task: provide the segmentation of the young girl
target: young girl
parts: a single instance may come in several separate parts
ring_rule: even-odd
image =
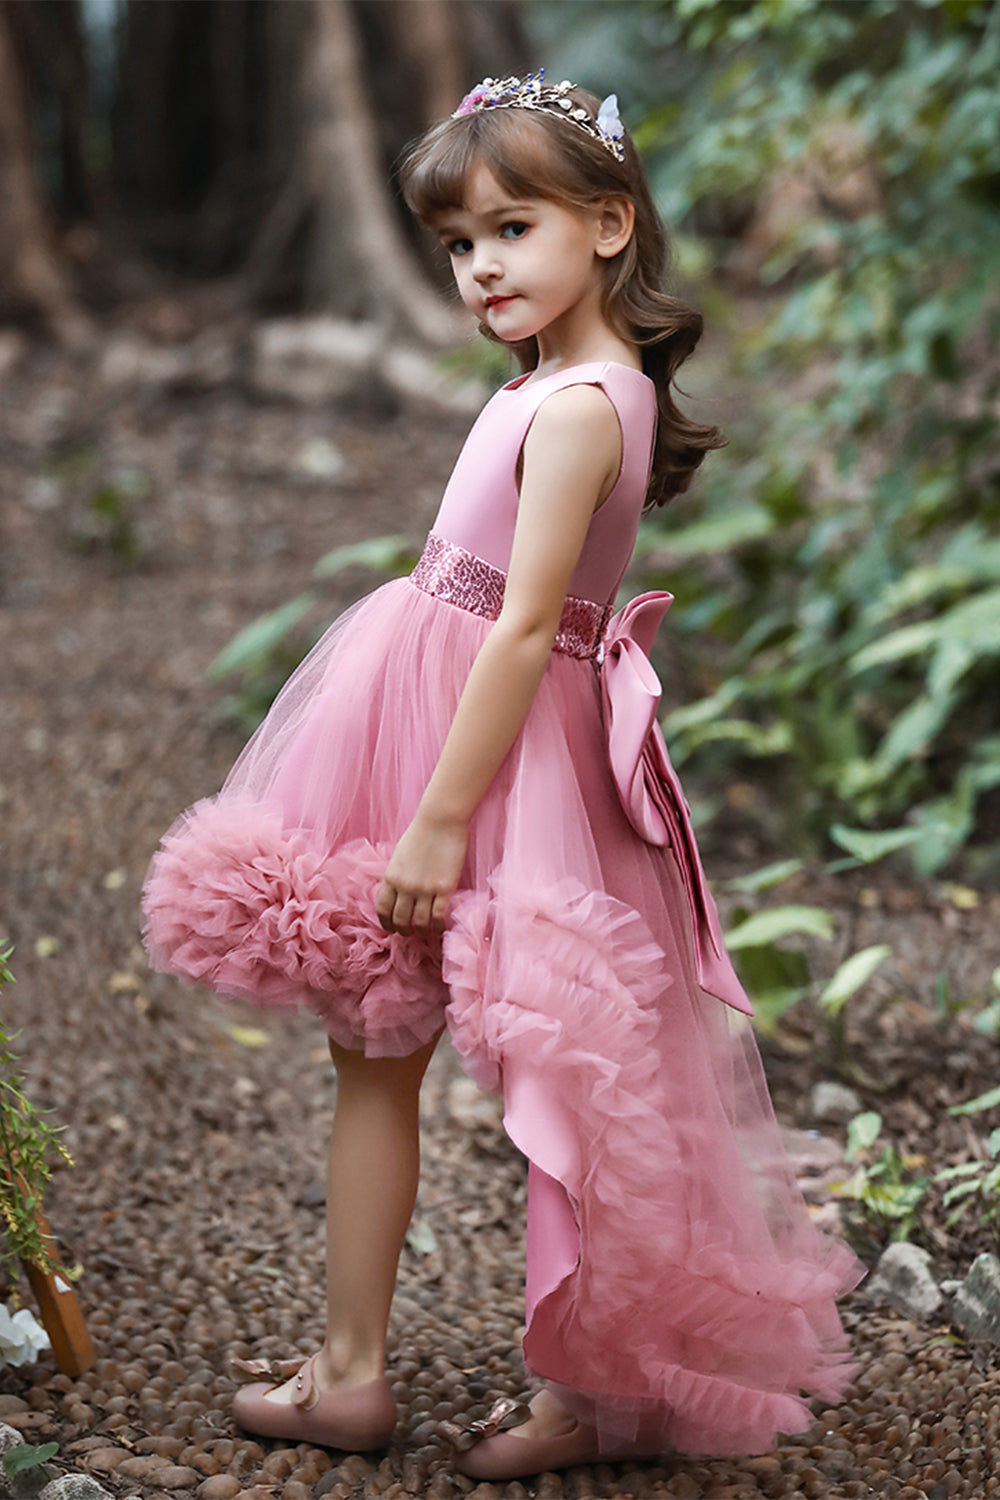
[[[660,690],[646,655],[670,595],[645,595],[611,618],[643,508],[683,491],[719,432],[696,424],[673,404],[672,378],[701,335],[700,315],[661,290],[666,240],[615,102],[533,77],[483,82],[409,153],[402,175],[407,202],[448,250],[460,295],[487,335],[515,350],[524,370],[489,401],[460,455],[424,552],[411,578],[388,583],[341,617],[286,686],[216,799],[198,803],[167,835],[146,882],[147,943],[154,964],[266,1008],[309,1006],[324,1022],[339,1077],[328,1186],[328,1305],[325,1343],[292,1377],[246,1387],[234,1398],[236,1420],[255,1432],[357,1450],[387,1442],[396,1422],[383,1354],[397,1264],[417,1189],[419,1083],[444,1026],[471,1077],[503,1093],[507,1132],[529,1161],[525,1362],[542,1384],[529,1408],[506,1401],[459,1438],[458,1466],[475,1478],[509,1478],[563,1465],[677,1449],[715,1456],[760,1451],[809,1424],[808,1394],[836,1401],[851,1373],[834,1300],[859,1278],[854,1257],[813,1229],[784,1156],[749,1023],[750,1008],[726,956],[683,799],[654,719]]]

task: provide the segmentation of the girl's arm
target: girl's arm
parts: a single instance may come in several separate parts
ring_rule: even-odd
[[[578,384],[551,395],[538,410],[524,443],[520,502],[502,610],[473,663],[439,759],[413,819],[392,854],[376,905],[383,928],[400,932],[440,930],[465,861],[469,821],[521,729],[549,659],[572,573],[577,564],[594,510],[615,485],[623,448],[617,416],[607,396],[597,387]]]

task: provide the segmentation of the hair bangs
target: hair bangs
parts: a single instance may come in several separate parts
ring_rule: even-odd
[[[402,164],[401,179],[405,201],[417,217],[425,222],[440,213],[464,207],[468,177],[478,165],[490,173],[503,190],[516,199],[543,198],[585,205],[601,194],[587,190],[579,172],[572,169],[572,153],[567,160],[566,147],[576,145],[568,122],[550,121],[522,110],[495,109],[443,122],[421,139]],[[604,192],[615,191],[615,185],[606,186]]]

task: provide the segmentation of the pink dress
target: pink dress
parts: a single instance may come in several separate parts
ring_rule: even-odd
[[[709,1455],[757,1453],[809,1424],[808,1395],[835,1402],[852,1374],[834,1299],[860,1279],[854,1256],[812,1226],[784,1154],[740,987],[724,949],[682,796],[653,719],[660,691],[645,654],[670,596],[648,595],[612,619],[611,606],[631,555],[648,480],[656,416],[653,386],[640,371],[600,362],[504,386],[485,407],[460,454],[423,556],[411,577],[386,584],[340,617],[287,684],[216,798],[199,802],[172,827],[151,865],[144,896],[147,946],[154,965],[271,1010],[308,1006],[340,1044],[376,1055],[404,1055],[434,1038],[445,1023],[464,1068],[485,1087],[503,1090],[506,1130],[529,1161],[525,1361],[613,1446],[624,1440]],[[472,663],[499,612],[517,512],[516,460],[536,410],[552,392],[579,382],[601,386],[616,409],[624,442],[620,477],[594,517],[573,578],[552,657],[521,732],[474,815],[464,877],[443,940],[384,934],[375,917],[375,896],[392,847],[411,819],[438,757]]]

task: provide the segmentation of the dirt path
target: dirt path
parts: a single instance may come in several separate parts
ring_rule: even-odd
[[[306,1019],[282,1024],[223,1008],[146,971],[136,929],[140,879],[159,835],[183,806],[218,786],[242,739],[217,719],[220,690],[204,669],[239,626],[308,586],[312,562],[332,545],[390,531],[420,536],[431,518],[464,425],[414,414],[310,413],[251,405],[238,396],[105,395],[88,376],[40,355],[5,386],[0,455],[0,658],[3,664],[0,933],[15,940],[17,985],[5,996],[36,1101],[59,1111],[77,1167],[56,1177],[49,1205],[68,1260],[81,1263],[80,1294],[101,1355],[96,1371],[73,1382],[44,1365],[0,1375],[0,1415],[123,1495],[275,1496],[454,1495],[474,1487],[453,1472],[434,1433],[440,1417],[479,1411],[493,1393],[520,1388],[523,1167],[500,1130],[495,1107],[469,1089],[442,1047],[424,1092],[425,1173],[394,1316],[392,1354],[402,1418],[396,1441],[383,1460],[249,1441],[231,1427],[229,1356],[309,1351],[321,1322],[322,1166],[333,1082],[321,1035]],[[981,1497],[996,1492],[1000,1383],[992,1359],[870,1304],[859,1292],[847,1307],[862,1370],[848,1403],[819,1413],[810,1434],[761,1459],[582,1470],[536,1484],[540,1495],[722,1497]],[[903,1005],[871,1006],[856,1037],[858,1060],[887,1086],[874,1103],[898,1135],[943,1162],[964,1145],[959,1122],[942,1120],[944,1104],[994,1083],[995,1048],[959,1015],[938,1025],[930,1008],[937,973],[949,974],[954,997],[985,990],[999,911],[995,898],[964,912],[939,891],[808,878],[802,894],[840,909],[856,943],[893,941]],[[808,1125],[807,1090],[823,1072],[819,1035],[805,1023],[768,1055],[779,1108],[788,1124]],[[953,1275],[988,1241],[977,1231],[947,1238],[934,1222],[931,1246]],[[316,442],[330,444],[345,460],[340,480],[315,478]],[[367,585],[358,573],[327,594],[330,615]],[[103,487],[119,497],[119,518],[97,515],[90,498]],[[121,497],[149,485],[126,526]]]

